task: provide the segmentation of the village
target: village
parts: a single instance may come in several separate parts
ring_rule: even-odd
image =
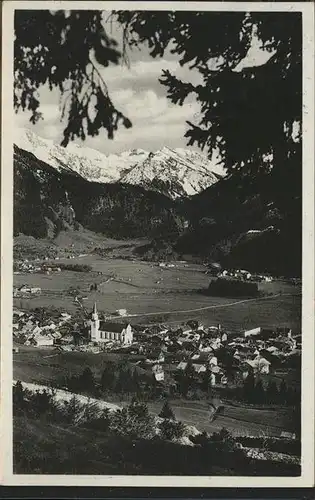
[[[69,313],[56,311],[52,314],[42,309],[27,312],[15,310],[13,316],[13,335],[14,343],[13,352],[18,356],[21,345],[56,352],[84,352],[99,355],[109,353],[126,356],[130,365],[143,371],[158,383],[165,384],[173,382],[174,375],[191,370],[201,383],[207,373],[210,386],[224,389],[242,384],[249,374],[255,377],[274,375],[285,378],[292,368],[299,368],[301,353],[301,335],[297,332],[293,333],[290,328],[269,329],[258,327],[237,333],[228,331],[221,325],[204,325],[196,320],[191,320],[183,324],[172,327],[166,324],[142,325],[131,325],[126,319],[109,317],[99,313],[95,303],[93,309],[87,316],[85,314],[73,316]]]

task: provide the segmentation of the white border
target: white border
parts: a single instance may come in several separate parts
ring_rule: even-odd
[[[314,6],[313,2],[275,2],[209,2],[118,2],[30,1],[8,1],[3,3],[2,31],[3,35],[2,54],[2,127],[1,182],[1,368],[1,460],[0,464],[1,484],[7,485],[68,486],[104,486],[193,487],[314,487],[314,280]],[[278,12],[299,11],[303,13],[303,292],[302,315],[303,344],[302,363],[302,474],[299,478],[259,477],[146,476],[26,475],[12,475],[12,406],[11,402],[12,372],[12,321],[11,317],[13,276],[12,268],[13,202],[13,100],[13,17],[15,9],[52,9],[149,10],[266,11]]]

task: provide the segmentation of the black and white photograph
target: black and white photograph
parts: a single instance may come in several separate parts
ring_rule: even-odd
[[[5,476],[8,482],[35,484],[80,484],[108,477],[117,485],[123,476],[126,484],[152,477],[170,485],[169,478],[203,484],[203,479],[227,486],[244,477],[249,485],[280,484],[312,486],[314,471],[314,231],[314,115],[314,10],[312,2],[192,3],[134,2],[13,2],[6,2],[3,19],[4,40],[11,38],[11,46],[3,44],[3,60],[2,171],[1,316],[3,419],[8,431],[5,442],[12,442]]]

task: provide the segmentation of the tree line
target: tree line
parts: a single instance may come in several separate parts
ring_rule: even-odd
[[[256,379],[253,373],[250,371],[243,384],[243,392],[244,400],[253,404],[269,404],[295,406],[300,404],[301,400],[301,393],[300,389],[291,387],[286,384],[285,380],[281,380],[281,382],[278,386],[275,380],[269,380],[265,386],[261,378]]]

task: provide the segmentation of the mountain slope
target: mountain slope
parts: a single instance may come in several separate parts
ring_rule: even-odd
[[[32,154],[14,145],[14,229],[15,235],[21,233],[38,238],[55,238],[61,231],[70,229],[79,230],[82,226],[87,229],[117,238],[157,237],[172,232],[178,232],[182,219],[177,215],[178,203],[157,192],[146,190],[142,187],[120,183],[111,183],[105,184],[88,181],[83,177],[73,170],[55,169],[51,165],[39,160]]]
[[[150,153],[144,161],[133,166],[126,174],[121,177],[121,181],[131,184],[138,184],[150,189],[156,190],[174,198],[194,195],[217,182],[218,176],[209,170],[209,165],[202,165],[202,155],[198,158],[198,153],[193,156],[194,162],[184,150],[173,150],[167,147],[166,147],[155,153]]]
[[[15,143],[19,148],[32,154],[39,160],[46,163],[61,173],[75,173],[88,181],[109,184],[119,182],[143,187],[163,194],[173,199],[184,196],[190,196],[198,193],[217,182],[220,176],[214,172],[216,165],[201,154],[193,150],[164,148],[154,153],[150,153],[140,149],[127,151],[120,154],[112,154],[107,156],[95,150],[72,143],[66,148],[61,147],[50,140],[39,137],[29,129],[18,129],[15,138]]]
[[[301,204],[296,203],[296,208],[291,215],[280,209],[276,202],[266,199],[261,188],[266,179],[253,178],[248,185],[244,179],[233,175],[224,178],[214,185],[189,200],[186,206],[189,227],[179,238],[173,249],[179,253],[197,255],[209,260],[220,261],[223,266],[235,268],[242,268],[254,271],[266,271],[279,275],[301,276],[302,240],[301,223],[302,219]]]

